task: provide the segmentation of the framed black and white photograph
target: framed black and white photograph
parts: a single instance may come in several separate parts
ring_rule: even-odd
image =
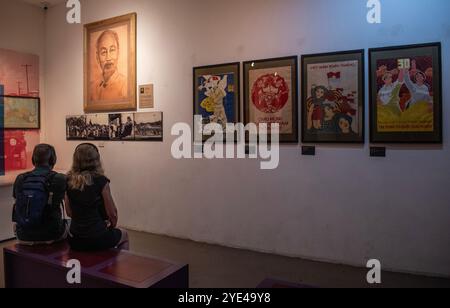
[[[110,140],[134,140],[134,113],[118,113],[116,114],[109,114],[109,130]]]
[[[87,138],[86,123],[86,117],[85,115],[82,115],[78,116],[67,116],[66,119],[66,139],[69,140],[86,140]]]
[[[135,129],[135,141],[163,141],[163,112],[149,112],[147,113],[134,113]]]
[[[88,114],[86,117],[86,134],[88,140],[110,140],[109,127],[109,114]]]

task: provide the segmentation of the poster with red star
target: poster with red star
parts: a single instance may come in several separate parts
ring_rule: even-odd
[[[258,126],[261,124],[267,124],[269,133],[273,124],[279,124],[280,142],[285,143],[298,143],[298,100],[297,95],[298,91],[297,80],[298,64],[297,57],[292,57],[244,62],[245,80],[245,124],[253,123]]]

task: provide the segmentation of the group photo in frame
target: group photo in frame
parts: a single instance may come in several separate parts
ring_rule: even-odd
[[[84,25],[84,109],[85,113],[124,111],[136,111],[137,107],[136,62],[136,24],[137,14],[130,14]]]
[[[202,117],[202,131],[204,131],[204,127],[211,123],[219,124],[222,128],[225,135],[226,131],[226,126],[228,123],[237,124],[240,120],[240,62],[233,63],[196,67],[192,70],[194,78],[193,83],[193,97],[194,103],[193,112],[195,117],[197,115]],[[214,132],[205,132],[202,136],[202,142],[204,142],[212,136]]]
[[[364,131],[365,125],[364,116],[365,88],[364,77],[364,58],[365,54],[364,50],[348,51],[307,55],[302,55],[302,143],[364,143]]]
[[[253,123],[257,125],[264,124],[268,124],[269,141],[270,139],[271,124],[279,124],[280,139],[280,143],[298,143],[298,56],[287,57],[243,62],[244,74],[244,124]]]
[[[71,141],[83,140],[106,141],[163,141],[163,112],[140,112],[136,113],[128,113],[94,114],[66,116],[66,140]]]
[[[430,44],[412,45],[382,48],[374,48],[369,50],[370,66],[370,139],[371,143],[442,143],[442,78],[441,43],[432,43]]]

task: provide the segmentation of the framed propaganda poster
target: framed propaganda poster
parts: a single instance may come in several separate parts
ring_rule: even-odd
[[[302,56],[302,142],[307,143],[364,143],[364,50],[351,51]]]
[[[434,44],[417,45],[383,48],[369,49],[370,57],[370,137],[372,143],[442,143],[442,90],[441,43],[432,43]]]
[[[240,63],[231,63],[216,65],[199,67],[193,68],[194,82],[194,115],[200,115],[202,118],[202,123],[203,127],[210,123],[216,123],[222,126],[225,134],[226,123],[238,123],[240,116]],[[206,141],[211,135],[206,133],[203,137],[203,141]]]
[[[131,14],[89,24],[84,26],[84,109],[86,113],[97,112],[137,110],[136,87],[136,13]]]
[[[244,62],[244,124],[253,123],[257,124],[266,123],[270,133],[270,126],[273,122],[279,124],[280,132],[280,143],[298,143],[298,56],[291,57]]]

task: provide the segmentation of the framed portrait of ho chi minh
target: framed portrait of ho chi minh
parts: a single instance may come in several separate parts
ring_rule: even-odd
[[[136,13],[126,15],[117,17],[110,19],[88,24],[84,26],[84,109],[86,113],[99,112],[130,111],[135,111],[137,108],[136,63],[136,21],[137,17]]]
[[[365,98],[364,89],[364,50],[357,50],[332,53],[309,55],[302,56],[302,142],[307,143],[364,143],[364,102]]]
[[[429,44],[369,49],[370,67],[370,142],[375,143],[442,143],[442,77],[441,54],[441,43],[433,43]]]
[[[298,143],[298,56],[272,59],[250,61],[244,62],[244,124],[254,123],[258,126],[260,124],[267,124],[269,135],[270,133],[272,124],[278,124],[280,133],[280,143]]]

